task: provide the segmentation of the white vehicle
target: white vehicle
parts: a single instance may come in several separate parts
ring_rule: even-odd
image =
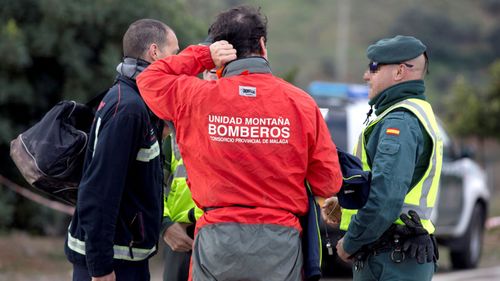
[[[431,219],[436,227],[435,236],[440,244],[450,249],[450,258],[453,268],[459,269],[472,268],[476,267],[480,260],[483,241],[483,235],[489,200],[489,192],[485,173],[481,167],[470,158],[459,156],[453,151],[453,143],[444,129],[440,125],[444,148],[443,163],[438,199]],[[368,90],[366,86],[323,82],[313,82],[308,90],[320,107],[328,110],[324,110],[324,116],[332,137],[336,145],[345,151],[352,152],[364,125],[366,114],[370,110],[367,97]],[[329,256],[325,247],[323,253],[325,274],[333,269],[332,262],[338,264],[340,260],[335,256]],[[338,239],[342,235],[339,230],[326,227],[322,225],[323,238],[328,234],[330,240]],[[371,119],[375,118],[374,113]]]

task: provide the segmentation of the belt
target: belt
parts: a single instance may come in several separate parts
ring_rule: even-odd
[[[255,206],[237,205],[230,205],[228,206],[219,206],[207,207],[203,208],[203,211],[206,212],[211,211],[216,209],[227,208],[235,208],[233,207],[240,208],[248,208],[252,209],[256,208]]]
[[[399,234],[396,233],[396,228],[393,224],[388,230],[383,233],[379,239],[372,243],[365,245],[352,256],[354,261],[353,266],[354,270],[358,271],[362,269],[367,258],[371,255],[375,256],[381,253],[391,252],[390,258],[393,262],[397,263],[401,263],[405,258],[405,254],[402,248],[404,242]]]
[[[433,235],[426,234],[424,235],[429,235],[430,239],[428,240],[414,240],[424,234],[414,235],[403,234],[395,225],[392,225],[378,240],[370,244],[364,246],[352,256],[354,263],[354,269],[358,271],[362,269],[367,258],[371,255],[375,256],[380,253],[387,252],[391,252],[390,257],[394,263],[400,263],[404,261],[406,257],[405,252],[403,249],[403,245],[407,242],[413,247],[416,243],[419,247],[424,247],[433,246],[433,253],[426,252],[423,256],[418,254],[415,256],[415,252],[407,253],[409,255],[416,258],[421,263],[425,262],[424,257],[429,263],[429,258],[431,254],[435,263],[439,257],[439,254],[436,241]],[[428,245],[427,243],[431,243],[433,245]]]
[[[269,207],[253,206],[243,205],[239,205],[235,204],[237,205],[220,206],[216,206],[204,207],[203,210],[204,212],[208,212],[214,210],[224,208],[240,208],[251,209],[262,208],[276,210],[288,213],[293,215],[298,218],[302,217],[303,215],[301,216],[291,212],[287,210],[282,209],[278,209]]]

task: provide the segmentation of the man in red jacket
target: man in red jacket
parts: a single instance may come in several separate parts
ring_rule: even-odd
[[[161,60],[148,67],[137,79],[141,94],[153,112],[161,118],[172,121],[177,131],[177,140],[187,171],[189,184],[195,203],[206,211],[197,223],[197,235],[194,244],[191,275],[194,280],[301,280],[302,262],[299,217],[307,212],[308,204],[304,182],[308,180],[315,195],[329,197],[339,190],[342,179],[335,147],[317,105],[307,93],[272,75],[267,59],[266,39],[267,35],[266,20],[256,8],[240,6],[221,13],[211,27],[210,34],[215,42],[209,46],[190,46],[178,55]],[[219,67],[220,80],[205,81],[196,77],[202,70]]]

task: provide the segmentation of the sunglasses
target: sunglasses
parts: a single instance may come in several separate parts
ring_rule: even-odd
[[[402,64],[409,68],[412,68],[414,65],[403,62],[395,63],[380,63],[371,61],[368,65],[368,70],[369,68],[370,73],[375,73],[379,70],[381,66],[386,65],[397,65]]]

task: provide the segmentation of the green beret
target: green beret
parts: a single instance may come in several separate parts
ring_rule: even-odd
[[[410,36],[403,36],[399,35],[392,38],[381,39],[374,44],[369,46],[366,52],[367,56],[371,61],[379,63],[389,64],[394,63],[398,63],[410,60],[417,57],[422,54],[426,51],[426,46],[419,40],[414,37]]]

